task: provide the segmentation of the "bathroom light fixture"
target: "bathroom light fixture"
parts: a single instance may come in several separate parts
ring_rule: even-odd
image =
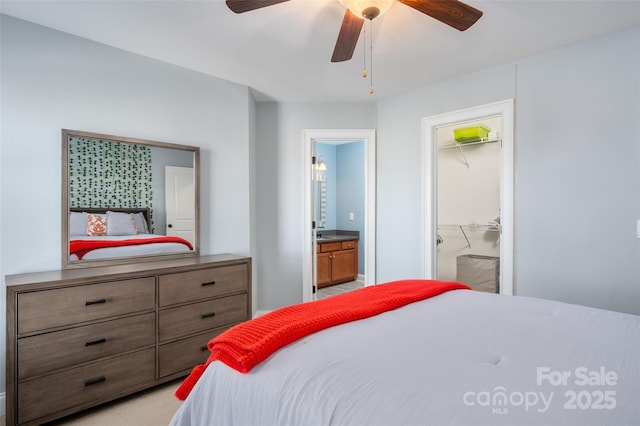
[[[327,170],[326,163],[324,161],[320,161],[318,164],[318,170],[322,171],[326,171]]]

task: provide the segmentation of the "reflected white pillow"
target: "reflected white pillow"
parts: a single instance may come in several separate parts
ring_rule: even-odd
[[[149,234],[149,230],[148,227],[147,222],[142,212],[140,212],[133,214],[133,216],[137,233],[140,234]]]
[[[133,216],[131,213],[126,213],[107,211],[106,222],[107,235],[109,236],[136,235],[136,228]]]
[[[75,236],[79,235],[86,236],[87,234],[87,213],[83,212],[70,212],[69,223],[69,235],[73,235]]]

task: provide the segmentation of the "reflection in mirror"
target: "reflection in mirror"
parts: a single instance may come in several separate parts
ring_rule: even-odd
[[[198,251],[199,218],[199,148],[195,147],[62,129],[62,211],[62,267],[82,267],[135,262],[140,257],[150,260],[197,255]]]
[[[315,215],[317,228],[324,228],[326,225],[327,197],[326,170],[327,170],[325,161],[320,160],[316,166],[315,185],[315,190],[316,200],[315,205],[316,213]]]

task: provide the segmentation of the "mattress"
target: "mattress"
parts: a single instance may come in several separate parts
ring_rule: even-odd
[[[640,387],[640,317],[540,299],[456,290],[372,317],[319,331],[282,348],[246,374],[242,374],[218,361],[211,363],[170,422],[173,426],[204,425],[612,425],[637,425],[640,418],[638,395]]]

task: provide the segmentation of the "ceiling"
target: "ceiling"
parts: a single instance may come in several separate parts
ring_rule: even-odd
[[[65,1],[1,0],[0,7],[2,13],[102,43],[248,86],[258,101],[341,102],[370,102],[467,74],[480,69],[511,62],[550,49],[630,26],[640,25],[640,1],[594,0],[469,0],[465,2],[485,12],[479,21],[464,33],[455,30],[397,1],[384,16],[373,20],[373,83],[376,93],[369,95],[369,79],[362,78],[364,44],[361,36],[351,61],[331,64],[330,60],[345,9],[337,0],[294,0],[242,14],[232,13],[222,0],[193,1],[179,0],[153,1],[149,0],[131,1],[81,0]]]

